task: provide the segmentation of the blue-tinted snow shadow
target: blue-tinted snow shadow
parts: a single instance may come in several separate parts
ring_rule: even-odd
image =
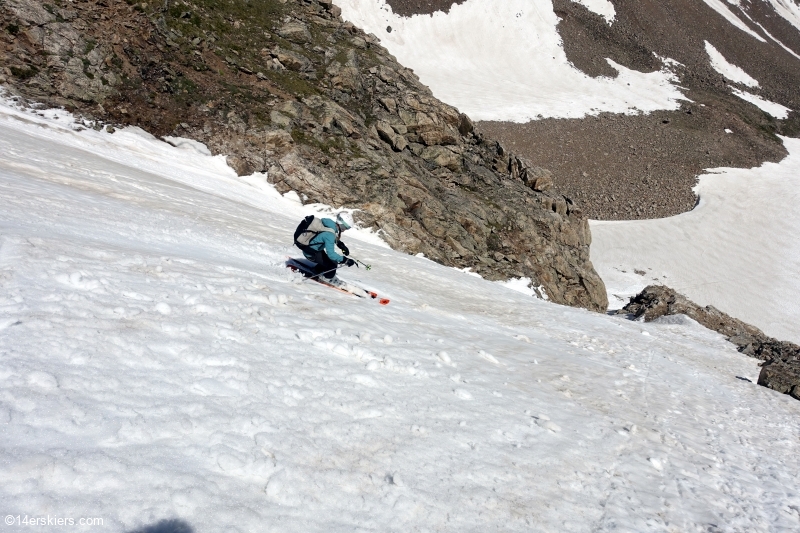
[[[178,519],[165,519],[153,524],[134,530],[130,531],[126,533],[194,533],[194,529],[185,521]]]

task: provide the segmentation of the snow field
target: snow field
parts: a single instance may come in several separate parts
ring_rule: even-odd
[[[791,111],[791,109],[780,104],[770,101],[748,92],[732,87],[731,89],[734,94],[740,98],[751,103],[766,113],[778,119],[786,119]]]
[[[381,38],[381,42],[404,66],[412,68],[437,98],[460,109],[475,120],[501,120],[519,122],[546,117],[577,118],[607,112],[634,114],[664,109],[677,109],[684,96],[676,85],[674,76],[666,67],[659,72],[641,73],[607,60],[619,74],[616,78],[591,78],[573,67],[567,59],[556,26],[559,21],[549,0],[469,0],[459,5],[453,5],[447,14],[440,12],[406,18],[394,14],[384,0],[334,0],[342,8],[344,19]],[[610,3],[593,0],[582,2],[591,10],[607,17],[614,8]]]
[[[800,527],[798,402],[740,378],[755,380],[759,367],[720,337],[685,319],[643,324],[547,303],[421,258],[403,255],[369,242],[371,235],[347,236],[353,253],[375,266],[369,273],[351,268],[342,275],[393,299],[386,308],[292,276],[283,266],[293,230],[305,208],[265,187],[257,175],[243,180],[221,171],[214,183],[213,160],[199,149],[180,150],[131,130],[111,134],[76,130],[63,115],[23,113],[4,103],[0,110],[0,315],[0,423],[4,429],[0,453],[0,501],[5,514],[103,516],[106,531],[124,532],[168,518],[182,518],[199,533],[283,531],[704,531],[717,526],[732,531],[792,531]]]
[[[707,5],[716,11],[735,27],[761,42],[767,42],[763,38],[754,31],[745,23],[721,0],[703,0]],[[728,0],[728,3],[735,5],[739,5],[737,1]]]
[[[606,284],[611,308],[621,308],[629,298],[650,283],[662,283],[680,292],[701,305],[711,305],[759,328],[778,339],[800,343],[800,284],[796,281],[800,268],[800,246],[796,237],[800,231],[800,216],[796,207],[800,192],[800,142],[796,139],[782,138],[790,154],[780,163],[767,163],[755,169],[719,168],[701,176],[695,191],[701,199],[693,211],[665,219],[617,222],[592,221],[591,260]]]
[[[759,87],[758,81],[751,77],[741,68],[728,62],[724,56],[712,45],[708,41],[704,41],[706,51],[709,57],[712,68],[729,80],[750,87]]]

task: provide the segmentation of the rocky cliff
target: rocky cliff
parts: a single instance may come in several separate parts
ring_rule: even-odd
[[[630,303],[617,313],[629,315],[633,318],[651,321],[664,316],[682,314],[688,316],[702,325],[725,336],[740,352],[763,361],[758,384],[791,396],[800,401],[800,346],[784,341],[779,341],[764,334],[761,330],[732,317],[711,306],[701,307],[668,287],[651,285],[630,299]]]
[[[476,131],[470,118],[435,99],[412,72],[398,64],[374,37],[343,21],[331,0],[198,0],[191,2],[167,0],[153,4],[116,0],[54,0],[51,4],[30,0],[8,0],[1,5],[3,83],[22,96],[66,108],[108,123],[137,125],[154,134],[190,137],[206,143],[215,153],[227,154],[229,163],[240,175],[260,172],[282,192],[296,190],[305,201],[360,208],[355,218],[365,225],[379,229],[393,247],[411,253],[420,253],[447,266],[469,267],[491,280],[526,276],[554,302],[601,311],[608,306],[604,286],[589,261],[590,234],[587,221],[578,206],[555,190],[553,176]]]

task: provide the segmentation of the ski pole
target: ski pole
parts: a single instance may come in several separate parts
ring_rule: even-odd
[[[313,279],[333,271],[337,270],[340,267],[338,266],[333,269],[330,269],[324,272],[317,274],[313,276],[306,277],[305,280]]]
[[[372,266],[363,262],[362,261],[352,257],[349,258],[352,259],[358,263],[364,266],[366,270],[371,270]]]

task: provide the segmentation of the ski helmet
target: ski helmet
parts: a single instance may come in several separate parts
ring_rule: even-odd
[[[354,221],[352,215],[348,212],[342,211],[337,214],[336,219],[336,223],[346,230],[352,228],[354,225]]]

